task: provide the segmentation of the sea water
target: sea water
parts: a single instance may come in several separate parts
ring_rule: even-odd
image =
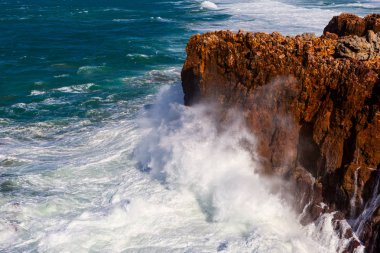
[[[186,56],[185,51],[186,42],[192,34],[222,29],[272,32],[277,31],[289,35],[312,31],[319,36],[330,19],[341,12],[351,12],[361,15],[380,11],[379,1],[240,0],[198,1],[194,0],[172,1],[123,0],[97,1],[0,0],[0,166],[0,252],[336,252],[346,243],[334,235],[329,216],[319,223],[303,227],[298,223],[299,217],[282,197],[270,191],[272,182],[257,175],[260,164],[253,151],[248,153],[242,142],[255,146],[255,138],[244,127],[237,113],[226,128],[221,130],[212,119],[212,105],[201,105],[190,108],[183,106],[183,96],[180,84],[180,70]]]

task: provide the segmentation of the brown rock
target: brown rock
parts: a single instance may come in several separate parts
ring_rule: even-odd
[[[328,34],[335,34],[339,36],[339,37],[343,36],[347,36],[354,35],[361,37],[366,35],[368,31],[372,30],[375,34],[380,32],[380,14],[370,14],[362,18],[356,15],[348,13],[343,13],[338,16],[334,16],[333,18],[325,28],[323,32],[325,36],[332,36]]]
[[[341,57],[350,58],[360,60],[369,60],[374,58],[380,56],[380,33],[376,34],[371,30],[368,32],[366,37],[362,37],[354,36],[340,38],[336,47],[336,56]]]
[[[372,30],[376,33],[378,33],[380,30],[380,14],[368,14],[364,19],[366,23],[366,30]]]
[[[364,36],[366,31],[366,21],[359,17],[353,14],[345,13],[343,13],[338,16],[334,16],[333,18],[325,28],[324,33],[328,32],[337,34],[339,36],[346,36],[351,35]]]
[[[309,222],[317,218],[322,212],[337,210],[346,218],[351,217],[355,218],[361,213],[377,180],[376,173],[380,168],[380,57],[356,57],[364,52],[371,56],[378,44],[378,36],[366,30],[367,26],[377,30],[377,16],[368,16],[364,19],[351,15],[345,14],[333,19],[325,30],[325,35],[319,38],[307,34],[293,37],[283,36],[278,33],[235,33],[228,31],[215,32],[192,36],[187,47],[187,58],[182,71],[182,82],[186,104],[190,105],[198,101],[211,100],[218,101],[220,108],[239,107],[246,117],[247,125],[257,138],[257,151],[261,156],[264,173],[281,175],[293,182],[295,186],[294,194],[299,212],[307,210],[303,223]],[[362,42],[367,44],[362,47],[355,41],[358,51],[352,50],[350,58],[341,58],[336,54],[338,46],[354,37],[338,38],[329,32],[341,35],[355,34],[360,36],[370,34]],[[367,237],[369,248],[377,241],[377,233],[370,232]],[[370,220],[369,227],[371,231],[379,227]],[[321,202],[328,204],[328,208],[322,207]],[[358,242],[354,242],[352,248],[356,247]],[[373,48],[366,48],[368,43]],[[355,179],[355,172],[359,168]]]

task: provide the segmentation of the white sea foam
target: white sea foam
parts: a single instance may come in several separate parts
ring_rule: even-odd
[[[214,0],[215,3],[220,11],[231,16],[225,20],[220,20],[213,22],[201,23],[200,26],[190,28],[202,31],[206,31],[220,29],[230,29],[236,31],[240,29],[257,32],[269,32],[278,31],[282,33],[290,35],[307,32],[313,32],[320,35],[326,25],[333,16],[339,14],[339,12],[317,7],[308,8],[294,5],[282,1],[268,0],[246,1],[220,0]]]
[[[150,17],[151,20],[155,20],[161,22],[168,23],[173,22],[171,19],[163,18],[159,16],[157,17]]]
[[[12,104],[12,108],[16,108],[25,109],[28,107],[28,104],[24,103],[17,103],[13,105]]]
[[[126,55],[128,58],[135,59],[147,59],[151,57],[151,56],[144,54],[128,54]]]
[[[335,252],[345,252],[345,250],[349,245],[350,241],[354,239],[360,241],[355,234],[351,237],[347,238],[342,238],[338,239],[335,234],[336,232],[333,225],[334,222],[339,222],[339,228],[341,231],[345,231],[352,228],[351,227],[346,220],[333,221],[334,213],[327,213],[322,215],[314,222],[305,227],[305,229],[310,237],[316,238],[319,241],[323,241],[326,246],[332,249],[335,248]],[[363,245],[359,245],[355,250],[354,253],[364,253],[364,249],[365,249]]]
[[[41,103],[41,104],[46,105],[61,105],[70,103],[61,98],[48,98],[44,99]]]
[[[233,252],[244,252],[250,250],[262,252],[331,252],[336,250],[339,243],[334,234],[329,232],[318,242],[304,236],[303,231],[290,207],[278,196],[270,192],[270,183],[256,174],[255,170],[260,166],[242,146],[245,141],[254,145],[255,140],[242,125],[238,117],[226,131],[220,131],[210,117],[210,107],[199,106],[195,108],[186,108],[178,103],[182,98],[173,101],[173,91],[161,94],[160,105],[151,110],[147,121],[143,121],[143,126],[149,126],[152,130],[137,148],[135,154],[139,159],[143,170],[149,170],[153,177],[167,184],[169,188],[181,192],[190,192],[197,201],[205,219],[209,222],[218,224],[223,227],[221,233],[236,235],[244,234],[246,238],[222,238],[232,247],[226,251]],[[325,237],[334,242],[325,246]],[[180,91],[175,91],[177,96],[182,95]]]
[[[88,90],[96,84],[93,83],[85,83],[87,84],[83,84],[68,86],[63,87],[55,89],[53,90],[65,93],[85,93],[90,91]]]
[[[32,89],[30,96],[35,96],[42,95],[46,93],[45,91],[33,90]]]
[[[67,77],[70,75],[68,74],[61,74],[59,75],[55,75],[54,78],[62,78]]]
[[[129,11],[131,10],[120,9],[122,8],[107,8],[102,10],[105,12],[124,12]]]
[[[371,2],[364,3],[360,2],[356,3],[336,4],[332,6],[339,7],[353,7],[358,8],[371,9],[380,8],[380,2],[378,1],[375,1]]]
[[[201,9],[217,10],[218,8],[218,6],[214,3],[210,1],[203,1],[201,4]]]
[[[103,70],[106,67],[104,66],[82,66],[78,68],[77,74],[79,74],[90,75],[98,72]]]
[[[128,77],[122,78],[122,81],[128,84],[128,85],[132,85],[137,86],[147,84],[155,84],[162,83],[171,84],[178,81],[180,77],[180,73],[181,69],[177,67],[173,67],[169,68],[160,70],[152,70],[148,72],[142,77],[141,76],[135,77]]]
[[[297,222],[297,217],[281,197],[270,192],[271,183],[255,173],[255,169],[260,165],[241,144],[249,142],[254,146],[255,140],[243,127],[238,116],[227,129],[219,129],[209,114],[210,107],[203,106],[187,108],[182,105],[182,91],[180,85],[163,88],[154,106],[142,114],[139,126],[128,120],[110,122],[101,128],[90,128],[85,125],[69,128],[58,135],[63,130],[52,124],[35,125],[35,129],[48,135],[51,130],[56,131],[53,141],[43,140],[25,143],[16,141],[0,147],[0,155],[11,153],[17,159],[25,161],[24,170],[30,170],[28,163],[39,169],[31,173],[25,173],[15,178],[15,184],[26,192],[35,192],[30,196],[20,196],[4,195],[0,207],[3,219],[0,223],[0,248],[7,250],[54,252],[86,252],[91,251],[114,252],[292,252],[335,252],[336,243],[326,243],[323,236],[318,240],[313,240]],[[335,240],[331,231],[324,231],[329,239]]]
[[[0,124],[4,125],[9,123],[11,121],[8,119],[4,118],[0,118]]]

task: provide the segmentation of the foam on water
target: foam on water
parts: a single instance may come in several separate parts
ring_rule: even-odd
[[[84,93],[88,92],[91,87],[95,86],[95,84],[93,83],[87,83],[85,84],[81,84],[69,86],[58,88],[54,90],[57,91],[65,93]]]
[[[147,59],[151,56],[144,54],[127,54],[126,56],[133,59],[144,58],[142,59]]]
[[[301,1],[261,0],[243,0],[239,1],[229,0],[216,0],[211,4],[216,6],[220,13],[225,13],[231,17],[223,21],[209,22],[208,20],[207,25],[203,24],[196,27],[197,30],[206,31],[220,29],[230,29],[236,31],[242,29],[247,31],[262,32],[270,32],[277,31],[287,35],[293,35],[307,32],[319,35],[323,32],[323,29],[332,17],[342,12],[358,12],[362,15],[369,12],[378,12],[380,8],[378,1],[371,1],[342,4],[329,3],[329,1],[308,3],[304,5],[300,4]],[[201,7],[202,5],[209,1],[201,2]]]
[[[324,26],[326,25],[333,15],[337,15],[338,12],[330,10],[318,8],[307,8],[286,3],[286,2],[271,0],[243,1],[223,0],[215,1],[220,11],[230,15],[230,18],[221,22],[220,21],[216,22],[211,25],[199,27],[200,30],[208,30],[223,29],[231,29],[236,31],[240,29],[251,31],[270,32],[277,31],[286,34],[296,34],[306,32],[313,32],[319,34],[323,31]]]
[[[55,75],[54,78],[62,78],[69,77],[69,74],[62,74],[58,75]]]
[[[36,90],[32,90],[30,96],[36,96],[45,94],[45,92],[43,91]]]
[[[214,3],[210,1],[204,1],[201,3],[201,7],[202,9],[217,10],[218,8],[218,6]]]
[[[12,154],[25,163],[42,166],[38,171],[23,173],[10,181],[16,189],[7,193],[2,200],[0,211],[4,214],[0,220],[1,232],[0,247],[7,251],[37,250],[44,252],[66,251],[71,252],[105,251],[112,252],[258,252],[334,252],[338,243],[330,231],[322,231],[326,234],[315,241],[297,221],[297,217],[283,199],[270,191],[271,182],[259,177],[255,171],[260,165],[244,147],[244,142],[254,145],[255,139],[241,124],[241,120],[237,116],[226,129],[219,129],[210,115],[210,106],[186,107],[182,106],[182,93],[180,85],[164,88],[158,96],[157,102],[140,117],[139,125],[127,120],[110,123],[100,128],[92,128],[85,125],[78,126],[76,132],[68,132],[52,143],[47,141],[19,146],[16,142]],[[35,126],[47,130],[55,125]],[[45,170],[41,168],[55,166],[55,170]],[[35,193],[27,197],[28,192]]]
[[[77,74],[89,75],[100,72],[103,70],[104,70],[105,66],[83,66],[79,67],[79,68],[77,72]]]

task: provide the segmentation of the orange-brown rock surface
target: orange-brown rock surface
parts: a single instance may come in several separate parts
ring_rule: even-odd
[[[299,212],[305,211],[302,222],[307,223],[313,221],[325,212],[339,211],[342,217],[348,219],[361,219],[352,226],[368,252],[380,252],[380,220],[378,208],[373,208],[369,215],[362,215],[364,211],[369,212],[369,205],[379,205],[374,198],[379,194],[380,164],[380,59],[376,52],[369,57],[361,58],[354,54],[344,56],[337,54],[340,45],[348,39],[361,36],[373,38],[380,29],[380,15],[372,14],[363,19],[349,14],[344,14],[333,19],[325,29],[325,35],[319,37],[309,34],[292,37],[275,34],[221,31],[192,36],[187,46],[187,58],[182,71],[182,81],[186,104],[190,105],[199,101],[214,100],[223,108],[238,107],[246,116],[247,124],[257,138],[257,151],[262,159],[263,173],[279,175],[294,183],[293,195]],[[346,251],[350,252],[358,245],[354,241]]]
[[[376,33],[380,31],[380,14],[370,14],[363,18],[357,16],[353,14],[347,13],[342,14],[334,17],[324,29],[324,34],[328,33],[327,32],[336,34],[339,36],[348,36],[350,35],[365,36],[368,31],[371,30]]]

